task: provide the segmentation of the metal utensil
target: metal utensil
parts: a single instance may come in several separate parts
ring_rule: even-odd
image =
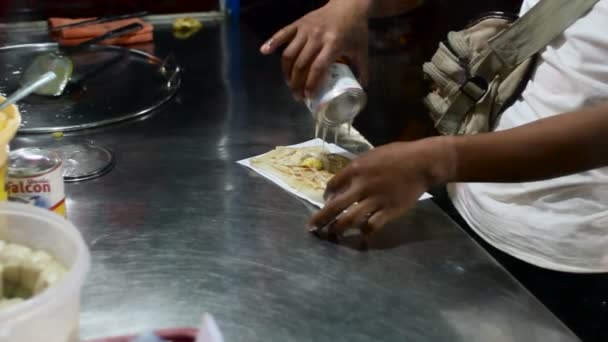
[[[67,28],[71,28],[103,23],[121,20],[135,18],[144,17],[149,13],[146,11],[141,11],[139,12],[131,13],[127,14],[106,16],[93,19],[84,20],[74,23],[58,26],[51,28],[51,31],[55,32]]]
[[[49,96],[58,96],[62,94],[73,73],[73,62],[68,55],[82,50],[94,44],[104,40],[121,36],[142,29],[144,26],[138,23],[133,23],[110,31],[100,36],[93,38],[78,45],[71,47],[60,46],[58,50],[38,56],[34,60],[24,73],[21,83],[23,85],[37,78],[42,74],[48,71],[53,71],[57,77],[51,82],[42,87],[38,88],[34,91],[35,94]]]
[[[73,75],[68,84],[64,90],[64,94],[69,94],[73,95],[81,92],[86,91],[86,81],[89,81],[102,73],[107,70],[114,65],[126,60],[128,56],[128,50],[122,50],[115,55],[101,62],[97,63],[92,67]]]
[[[5,99],[5,101],[0,104],[0,110],[2,110],[18,101],[27,96],[41,87],[52,81],[57,77],[55,73],[51,71],[48,71],[40,76],[39,78],[31,80]]]

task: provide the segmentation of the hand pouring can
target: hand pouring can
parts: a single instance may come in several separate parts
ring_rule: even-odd
[[[66,216],[65,196],[64,183],[62,171],[62,162],[58,155],[54,151],[38,148],[23,148],[10,152],[8,160],[8,172],[7,183],[8,197],[9,201],[21,202],[30,204],[53,211],[59,215]]]
[[[352,122],[357,114],[362,110],[366,103],[366,94],[347,64],[342,61],[339,61],[331,65],[324,81],[318,93],[315,97],[304,100],[307,106],[311,112],[316,122],[328,127],[335,127],[342,124]]]

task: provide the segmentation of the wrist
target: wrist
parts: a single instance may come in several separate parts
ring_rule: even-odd
[[[449,136],[439,136],[425,139],[420,141],[423,150],[422,152],[425,157],[426,166],[425,168],[429,186],[433,186],[442,185],[450,182],[457,181],[457,162],[458,160],[455,145],[455,137]]]
[[[393,17],[404,15],[413,11],[420,7],[424,4],[426,0],[411,0],[389,1],[376,1],[371,5],[370,10],[370,16],[374,18]]]
[[[346,6],[354,6],[360,11],[364,13],[366,17],[369,17],[371,12],[374,5],[375,0],[331,0],[328,2],[333,3],[337,3],[342,2]]]

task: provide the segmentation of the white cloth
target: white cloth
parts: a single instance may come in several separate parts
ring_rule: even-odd
[[[493,246],[518,258],[541,267],[560,271],[581,273],[608,272],[608,167],[544,181],[514,184],[480,183],[451,184],[448,188],[455,206],[474,231]],[[518,101],[504,112],[497,125],[496,130],[503,130],[518,126],[546,117],[575,110],[595,102],[608,99],[608,0],[600,0],[590,12],[580,18],[557,38],[541,53],[535,72]],[[522,9],[522,14],[539,1],[525,0]]]

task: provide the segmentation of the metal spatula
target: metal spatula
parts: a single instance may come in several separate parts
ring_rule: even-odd
[[[4,102],[0,103],[0,111],[11,105],[22,99],[41,87],[56,79],[56,75],[51,71],[49,71],[30,81],[24,84],[16,91],[5,99]]]
[[[57,96],[61,95],[71,78],[74,68],[73,63],[68,55],[82,50],[91,45],[107,39],[118,37],[142,29],[143,25],[138,23],[134,23],[116,29],[72,47],[64,47],[60,46],[58,50],[37,56],[24,73],[20,83],[22,86],[32,81],[41,77],[41,75],[49,71],[54,72],[57,77],[52,81],[34,91],[35,94],[49,96]]]

